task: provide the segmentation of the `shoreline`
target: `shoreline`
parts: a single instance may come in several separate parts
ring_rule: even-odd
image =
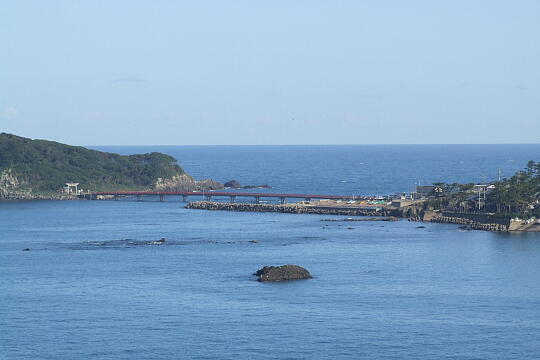
[[[379,221],[385,221],[385,218],[404,219],[416,222],[428,222],[460,225],[467,230],[478,230],[494,232],[510,232],[514,233],[533,232],[540,232],[540,223],[529,224],[521,220],[517,221],[511,219],[497,218],[491,214],[479,213],[452,213],[437,211],[423,211],[418,208],[409,206],[401,207],[386,207],[362,208],[350,206],[335,206],[306,204],[301,202],[284,204],[246,203],[237,203],[210,201],[193,201],[183,207],[189,209],[213,211],[250,212],[267,212],[297,214],[352,216],[374,217],[373,221],[380,219]],[[12,196],[0,198],[0,202],[18,201],[47,200],[56,201],[85,200],[79,196],[58,194],[53,195],[37,194],[13,194]]]
[[[216,211],[253,212],[268,212],[298,214],[335,215],[352,216],[362,216],[377,217],[380,219],[387,217],[398,219],[406,219],[410,221],[439,223],[460,225],[466,227],[467,230],[480,230],[494,232],[540,232],[540,224],[524,227],[521,222],[516,223],[509,219],[500,219],[488,214],[481,214],[449,213],[434,211],[422,211],[421,214],[412,215],[404,208],[387,208],[369,209],[337,207],[317,206],[307,206],[301,203],[281,204],[226,203],[222,202],[204,201],[196,201],[187,204],[184,208],[189,209]]]
[[[0,201],[21,201],[44,200],[80,200],[79,196],[73,195],[44,195],[38,194],[30,195],[26,194],[22,195],[12,195],[5,197],[0,197]]]

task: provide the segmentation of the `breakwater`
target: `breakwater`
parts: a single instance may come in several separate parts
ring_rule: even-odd
[[[218,210],[244,212],[277,212],[282,213],[305,214],[332,215],[365,216],[385,216],[389,214],[384,210],[366,209],[352,208],[352,209],[332,207],[317,207],[294,204],[265,204],[243,203],[229,203],[206,201],[197,201],[187,204],[186,208],[190,209],[213,210]]]
[[[382,209],[377,210],[373,209],[369,209],[334,207],[308,206],[301,204],[267,204],[245,203],[228,203],[208,201],[196,201],[188,204],[185,208],[192,209],[223,211],[250,212],[273,212],[299,214],[335,215],[356,216],[363,216],[378,217],[369,220],[379,219],[379,221],[396,221],[400,217],[407,217],[405,213],[398,210]],[[408,217],[410,221],[418,221],[442,223],[454,224],[467,226],[468,229],[489,231],[504,232],[509,231],[509,226],[496,219],[485,216],[482,218],[472,216],[472,214],[442,214],[435,212],[427,212],[421,216]],[[337,219],[323,219],[323,221],[340,221]]]
[[[450,216],[438,216],[431,219],[430,222],[444,223],[465,225],[472,229],[476,230],[495,231],[500,231],[505,232],[509,230],[507,225],[499,223],[485,223],[476,221],[469,218],[464,217]]]

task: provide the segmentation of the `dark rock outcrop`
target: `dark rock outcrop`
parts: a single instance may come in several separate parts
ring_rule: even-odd
[[[153,187],[156,191],[197,191],[220,190],[224,188],[223,184],[222,184],[211,179],[206,179],[198,181],[186,174],[181,174],[183,175],[174,176],[171,178],[158,178]]]
[[[246,185],[241,187],[244,189],[254,189],[259,188],[270,189],[271,187],[271,186],[267,184],[264,184],[260,185]]]
[[[258,277],[258,281],[265,282],[276,282],[294,280],[308,279],[312,277],[308,270],[304,268],[297,265],[284,265],[280,266],[266,266],[260,269],[254,274]]]
[[[271,188],[270,186],[266,184],[260,185],[244,185],[246,186],[241,185],[238,181],[234,180],[233,180],[226,182],[224,185],[225,188],[242,189],[246,189],[265,188]]]
[[[235,180],[232,180],[227,182],[223,185],[227,188],[240,188],[242,187],[240,183]]]

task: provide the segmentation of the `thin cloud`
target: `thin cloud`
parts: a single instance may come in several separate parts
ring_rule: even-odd
[[[385,95],[377,94],[371,94],[367,93],[365,94],[359,94],[355,97],[362,98],[383,98],[384,96]]]
[[[121,77],[113,79],[110,81],[114,84],[127,83],[144,83],[148,81],[148,80],[145,79],[140,77],[132,76],[129,76],[125,77]]]
[[[0,111],[0,118],[9,120],[14,119],[18,116],[18,110],[14,107],[9,106]]]

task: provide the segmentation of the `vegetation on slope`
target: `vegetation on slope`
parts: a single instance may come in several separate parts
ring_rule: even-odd
[[[424,204],[424,209],[433,209],[460,212],[482,212],[493,213],[500,217],[511,217],[528,218],[532,216],[540,217],[540,162],[529,161],[524,169],[519,171],[510,178],[492,183],[495,187],[486,192],[486,198],[485,203],[482,199],[479,209],[478,202],[478,193],[474,188],[474,184],[452,184],[436,183],[434,185],[444,188],[443,192]],[[480,198],[484,198],[481,191]]]
[[[79,182],[82,189],[100,190],[148,188],[159,178],[168,178],[185,173],[175,159],[168,155],[156,152],[147,154],[124,156],[44,140],[34,140],[0,132],[0,174],[3,170],[11,169],[21,183],[25,186],[39,192],[49,192],[56,191],[64,186],[66,182]]]
[[[495,183],[495,190],[489,194],[487,205],[494,211],[500,214],[504,214],[510,216],[516,215],[525,216],[535,215],[540,217],[540,209],[537,207],[540,196],[540,162],[529,161],[524,170],[519,171],[509,179],[505,179],[499,182]]]

